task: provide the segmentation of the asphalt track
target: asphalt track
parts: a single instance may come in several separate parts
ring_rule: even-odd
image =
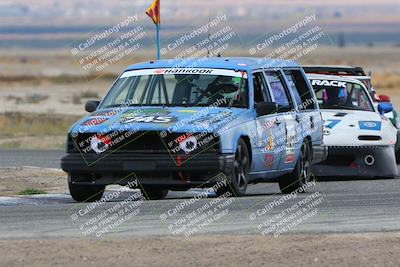
[[[111,200],[93,207],[83,204],[74,203],[68,194],[51,195],[17,198],[0,197],[0,238],[28,238],[101,236],[108,235],[145,236],[173,235],[182,236],[194,234],[262,234],[277,235],[281,233],[340,233],[400,231],[400,179],[378,180],[319,181],[308,193],[290,197],[276,193],[280,191],[276,184],[260,184],[251,186],[246,197],[219,199],[212,193],[205,194],[205,190],[193,190],[189,192],[170,192],[166,200],[152,201],[129,200],[137,192],[132,190],[121,192],[116,189],[107,191],[106,195]],[[57,168],[58,161],[53,158],[61,156],[63,152],[51,151],[47,152],[7,151],[0,153],[0,167],[21,166],[31,166]],[[192,198],[201,194],[203,198]]]

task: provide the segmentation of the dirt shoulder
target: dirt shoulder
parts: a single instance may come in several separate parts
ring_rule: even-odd
[[[25,167],[19,167],[15,168],[0,168],[0,196],[11,196],[16,195],[20,192],[27,189],[34,189],[44,191],[48,193],[63,193],[67,192],[67,180],[66,175],[63,171],[54,169],[48,169]]]
[[[400,266],[400,233],[368,233],[364,234],[297,235],[282,236],[278,238],[258,236],[223,235],[217,236],[197,236],[186,239],[169,237],[145,238],[72,239],[20,240],[0,240],[0,257],[4,266],[20,266],[28,264],[32,266],[175,266],[336,266]]]

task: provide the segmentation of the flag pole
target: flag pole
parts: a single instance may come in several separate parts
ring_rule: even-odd
[[[161,59],[160,46],[160,23],[158,23],[156,24],[157,34],[157,60],[160,60]]]

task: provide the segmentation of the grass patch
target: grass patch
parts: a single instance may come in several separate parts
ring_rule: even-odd
[[[83,98],[91,98],[96,99],[100,98],[99,94],[96,92],[90,91],[86,91],[82,93],[81,93],[80,97]]]
[[[67,131],[71,126],[75,122],[80,118],[77,116],[60,115],[42,114],[36,114],[16,113],[8,113],[0,114],[0,136],[5,137],[13,137],[36,136],[61,136],[66,135]]]
[[[372,82],[374,86],[378,91],[379,93],[379,89],[400,89],[400,75],[392,73],[382,73],[376,74],[374,73],[372,78]]]
[[[43,191],[43,190],[31,188],[27,188],[27,189],[21,191],[16,194],[21,195],[36,195],[47,194],[47,192]]]
[[[5,142],[0,144],[0,149],[20,149],[22,147],[21,142],[17,141],[13,141],[9,142]]]

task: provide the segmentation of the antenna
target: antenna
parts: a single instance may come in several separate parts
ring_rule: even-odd
[[[211,42],[210,41],[210,31],[211,15],[211,11],[209,7],[209,11],[208,26],[208,30],[207,28],[208,33],[207,40],[208,40],[208,44]],[[210,57],[210,55],[209,44],[208,46],[207,44],[207,57]]]

